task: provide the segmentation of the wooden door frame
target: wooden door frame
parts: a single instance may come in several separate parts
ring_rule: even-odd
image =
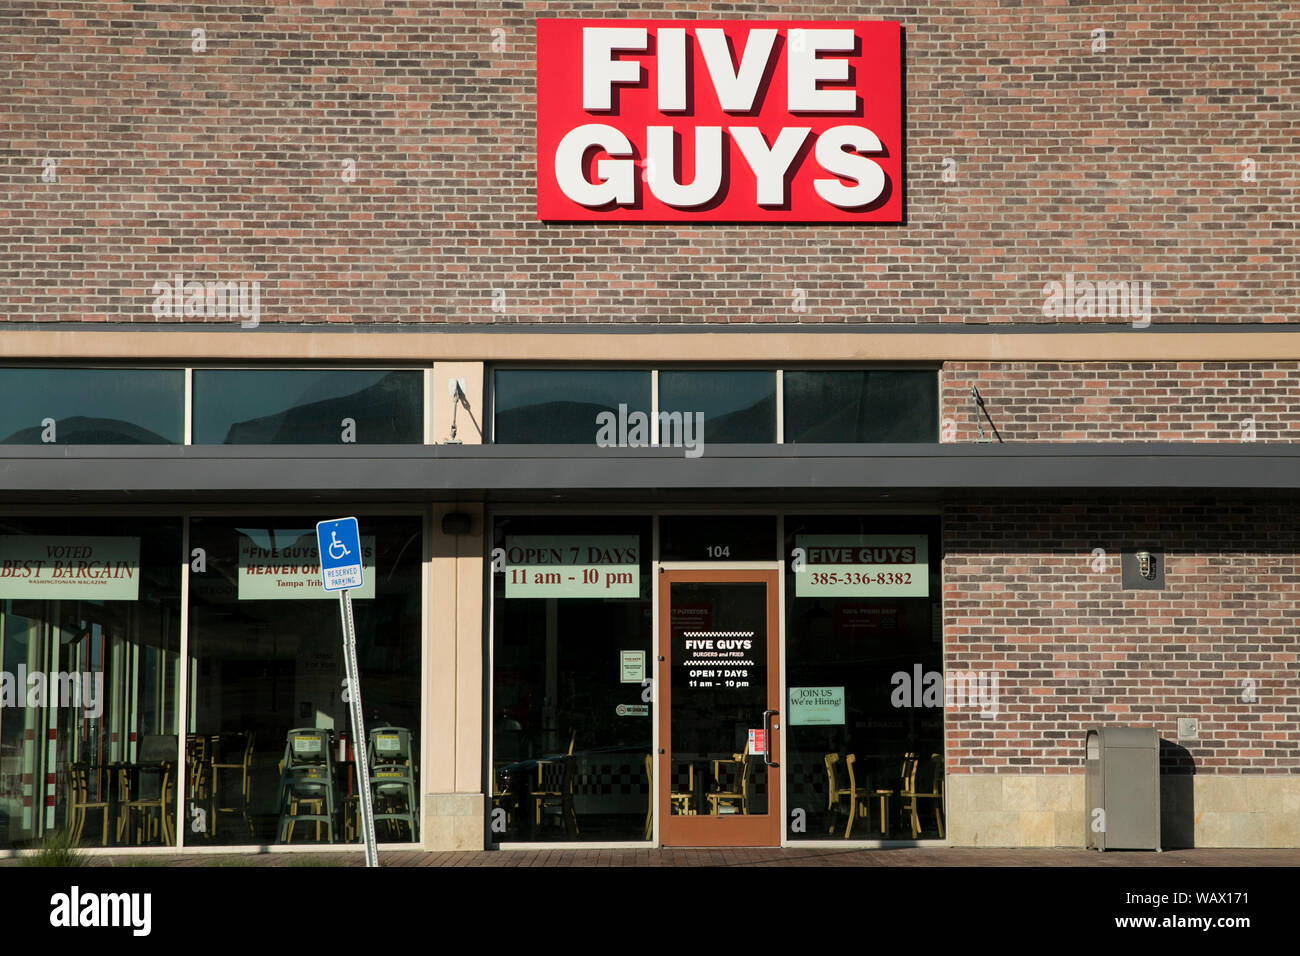
[[[780,756],[782,726],[780,650],[780,589],[782,578],[781,568],[704,568],[676,569],[660,566],[658,577],[658,637],[659,657],[656,672],[659,753],[656,758],[655,778],[659,841],[663,846],[779,846],[781,842],[781,770],[773,765],[767,774],[768,814],[739,817],[735,815],[710,816],[700,807],[696,816],[671,815],[669,795],[671,790],[671,585],[677,582],[726,583],[761,583],[767,585],[766,603],[767,631],[767,708],[776,711],[767,753]]]

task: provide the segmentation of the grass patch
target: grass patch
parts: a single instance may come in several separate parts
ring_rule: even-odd
[[[20,865],[30,867],[81,867],[87,865],[87,857],[77,849],[66,829],[45,835],[36,853],[20,857]]]

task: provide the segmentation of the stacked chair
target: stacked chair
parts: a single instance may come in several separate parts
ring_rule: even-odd
[[[291,843],[295,824],[314,821],[316,827],[316,840],[320,840],[322,824],[325,828],[328,842],[335,843],[335,822],[334,765],[331,732],[324,729],[305,728],[290,730],[287,736],[284,755],[280,765],[278,838],[281,843]]]

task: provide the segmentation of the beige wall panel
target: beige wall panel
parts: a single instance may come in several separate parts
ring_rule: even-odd
[[[1287,361],[1300,359],[1300,335],[1283,332],[1148,332],[1127,328],[1113,332],[1077,333],[840,333],[830,332],[658,333],[432,332],[404,333],[276,332],[265,326],[253,331],[7,330],[0,340],[0,359],[45,361],[274,362],[340,362],[623,361],[646,362],[683,361],[1037,361]]]
[[[433,366],[432,397],[433,408],[431,440],[440,444],[449,440],[453,413],[453,403],[448,391],[448,383],[454,379],[463,379],[466,397],[471,407],[467,410],[462,406],[456,414],[457,438],[462,444],[481,444],[483,440],[482,431],[485,419],[484,406],[484,366],[482,362],[435,362]]]
[[[457,543],[454,536],[444,535],[441,530],[442,515],[449,509],[441,506],[434,509],[431,533],[432,566],[427,613],[429,621],[430,644],[426,658],[429,677],[425,742],[425,761],[422,784],[425,793],[451,793],[455,788],[456,715],[457,701],[456,661],[457,651],[457,617],[455,611],[457,600]]]
[[[1300,804],[1300,781],[1289,775],[1199,775],[1162,775],[1161,780],[1161,819],[1162,845],[1168,849],[1193,846],[1200,848],[1292,848],[1300,846],[1300,827],[1296,814]],[[1084,802],[1085,777],[1078,775],[956,774],[946,777],[948,837],[952,846],[994,846],[1017,847],[1046,846],[1083,847],[1086,841]]]
[[[486,690],[483,683],[483,559],[485,526],[483,505],[456,505],[454,509],[471,517],[470,533],[458,536],[456,631],[457,656],[456,689],[457,694],[455,788],[458,793],[482,793],[483,737],[483,701]]]

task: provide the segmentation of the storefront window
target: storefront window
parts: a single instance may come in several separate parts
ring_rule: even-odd
[[[505,567],[493,576],[492,840],[497,841],[628,841],[649,839],[650,795],[648,772],[654,712],[648,681],[652,677],[650,519],[638,517],[502,517],[495,520],[494,547],[502,549]]]
[[[707,443],[774,443],[776,439],[776,376],[774,371],[728,370],[685,371],[674,370],[659,372],[659,409],[671,413],[703,416],[703,440]]]
[[[784,443],[907,443],[936,442],[938,438],[938,393],[937,372],[930,370],[786,370],[783,375]]]
[[[0,368],[0,444],[179,444],[184,442],[185,372],[178,369]]]
[[[175,841],[178,776],[177,708],[179,679],[181,528],[179,519],[0,518],[0,790],[0,847],[33,848],[53,839],[88,846],[172,845]]]
[[[661,561],[779,561],[776,517],[769,515],[724,515],[692,513],[679,515],[663,515],[659,520],[659,557]]]
[[[797,567],[786,571],[787,783],[790,810],[789,839],[926,839],[944,836],[943,718],[946,698],[942,651],[938,518],[882,516],[787,516],[786,547]],[[996,707],[990,687],[968,684],[957,706]],[[976,699],[968,703],[964,693],[974,687]]]
[[[359,841],[359,791],[345,682],[338,596],[321,588],[313,522],[293,517],[207,517],[192,519],[190,544],[203,558],[190,575],[190,683],[187,725],[188,819],[204,821],[187,829],[187,844],[343,843]],[[387,764],[376,802],[376,836],[382,843],[418,840],[422,521],[416,517],[363,517],[359,518],[365,574],[365,587],[352,592],[361,687],[371,765]]]
[[[408,444],[423,442],[423,373],[416,370],[244,370],[198,369],[193,372],[193,443],[198,444]]]
[[[555,369],[551,370],[497,370],[494,374],[494,421],[493,440],[497,443],[521,443],[596,444],[601,426],[597,416],[611,412],[615,421],[634,412],[648,414],[651,406],[651,373],[643,370],[603,370]]]

